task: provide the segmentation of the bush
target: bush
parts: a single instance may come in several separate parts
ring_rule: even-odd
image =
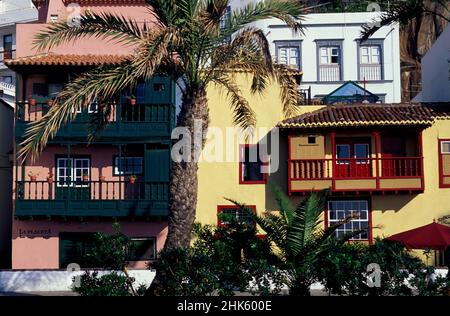
[[[410,254],[401,244],[376,239],[374,244],[367,246],[356,243],[340,245],[330,244],[330,249],[320,260],[316,268],[316,273],[319,281],[323,283],[331,294],[344,295],[372,295],[379,296],[394,295],[399,296],[422,295],[445,295],[449,284],[447,279],[442,277],[432,277],[435,271],[433,267],[427,266],[419,259]],[[370,287],[367,282],[367,278],[371,271],[367,272],[367,266],[372,263],[379,264],[381,280],[379,287]]]
[[[158,284],[153,286],[159,295],[195,296],[202,295],[233,295],[235,291],[246,291],[253,294],[266,295],[273,295],[279,293],[283,284],[282,275],[276,268],[276,258],[271,252],[269,242],[257,237],[255,224],[247,223],[240,223],[233,219],[227,219],[228,225],[219,227],[196,224],[194,230],[195,238],[193,245],[188,249],[177,249],[165,250],[161,252],[157,261],[152,264],[152,268],[156,269]]]
[[[80,283],[80,287],[72,286],[72,290],[82,296],[131,296],[129,289],[129,282],[135,281],[124,275],[120,275],[115,272],[98,277],[98,272],[91,272],[87,271],[81,276]],[[75,283],[75,276],[73,280]]]

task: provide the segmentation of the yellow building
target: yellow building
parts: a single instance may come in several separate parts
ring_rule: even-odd
[[[278,85],[272,84],[263,95],[251,95],[246,75],[240,75],[238,81],[257,116],[256,133],[246,141],[232,135],[232,113],[225,93],[212,86],[208,92],[210,107],[210,125],[212,129],[209,133],[203,159],[199,164],[199,184],[197,221],[210,224],[218,224],[218,212],[239,212],[226,198],[231,198],[252,207],[259,213],[277,208],[271,193],[270,184],[278,185],[295,202],[314,190],[331,188],[331,195],[324,211],[324,225],[343,218],[353,212],[358,212],[359,218],[339,229],[338,234],[355,229],[368,228],[368,233],[359,235],[355,239],[370,242],[377,236],[387,236],[430,223],[434,220],[450,213],[450,105],[440,104],[370,104],[323,106],[299,106],[299,116],[287,119],[283,117]],[[243,144],[258,144],[260,152],[269,147],[267,164],[264,157],[248,162],[252,146]],[[221,149],[213,145],[222,136],[224,145]],[[279,135],[279,147],[276,143],[277,130]]]

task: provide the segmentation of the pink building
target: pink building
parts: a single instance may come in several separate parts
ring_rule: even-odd
[[[88,147],[87,140],[89,122],[97,113],[103,102],[100,98],[87,109],[79,112],[75,121],[63,127],[35,162],[28,160],[22,163],[16,158],[14,174],[14,215],[12,237],[12,269],[65,269],[69,263],[79,263],[82,269],[90,266],[85,256],[92,244],[94,232],[111,232],[114,220],[121,224],[122,232],[131,237],[137,249],[129,258],[132,267],[145,267],[145,263],[154,259],[158,250],[162,248],[167,234],[168,192],[170,161],[170,135],[175,119],[175,86],[168,78],[155,77],[149,81],[140,83],[134,90],[128,89],[111,102],[113,110],[109,118],[110,123]],[[82,40],[55,48],[48,52],[39,52],[34,49],[33,38],[38,31],[54,21],[71,18],[77,11],[116,12],[142,23],[150,24],[151,16],[143,0],[78,0],[79,8],[70,6],[71,1],[61,0],[34,0],[40,16],[38,23],[17,24],[16,59],[6,62],[18,75],[16,118],[16,154],[28,123],[38,119],[52,106],[52,98],[76,75],[97,66],[119,63],[132,49],[99,40],[95,38]],[[131,102],[131,95],[136,96],[136,103]]]

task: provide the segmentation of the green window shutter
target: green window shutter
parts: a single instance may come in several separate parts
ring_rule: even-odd
[[[170,171],[170,149],[152,149],[146,150],[145,165],[146,197],[147,199],[161,201],[168,201],[168,186]]]

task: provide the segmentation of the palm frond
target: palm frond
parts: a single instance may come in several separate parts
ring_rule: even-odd
[[[251,131],[255,127],[256,123],[256,116],[254,111],[250,106],[248,102],[243,96],[241,91],[237,85],[234,81],[227,73],[222,76],[214,79],[214,83],[225,88],[230,101],[230,104],[233,111],[233,123],[240,127],[245,131]]]
[[[283,110],[284,116],[288,118],[297,115],[299,110],[298,105],[299,96],[298,91],[298,85],[292,73],[292,69],[285,65],[279,64],[274,64],[274,76],[280,87],[280,95],[283,105]]]
[[[372,21],[363,25],[361,32],[361,42],[365,41],[383,26],[390,25],[397,22],[402,24],[406,24],[411,21],[419,19],[422,17],[427,15],[440,17],[449,22],[450,22],[449,11],[449,5],[447,1],[438,0],[434,1],[412,0],[406,1],[396,1],[391,4],[389,11],[383,13]],[[444,13],[446,10],[447,14]]]
[[[267,0],[263,1],[260,1],[256,3],[251,3],[233,12],[231,18],[230,35],[250,23],[270,18],[276,18],[281,20],[285,23],[296,33],[302,33],[304,28],[302,22],[304,19],[306,11],[306,7],[299,0]]]
[[[74,22],[66,21],[62,21],[51,23],[43,30],[36,34],[33,44],[40,50],[49,49],[62,44],[76,41],[81,38],[87,38],[92,37],[111,40],[123,44],[135,44],[147,31],[147,27],[144,23],[141,27],[138,22],[129,19],[123,16],[110,13],[88,13],[82,16],[81,15],[79,23],[73,26]]]

